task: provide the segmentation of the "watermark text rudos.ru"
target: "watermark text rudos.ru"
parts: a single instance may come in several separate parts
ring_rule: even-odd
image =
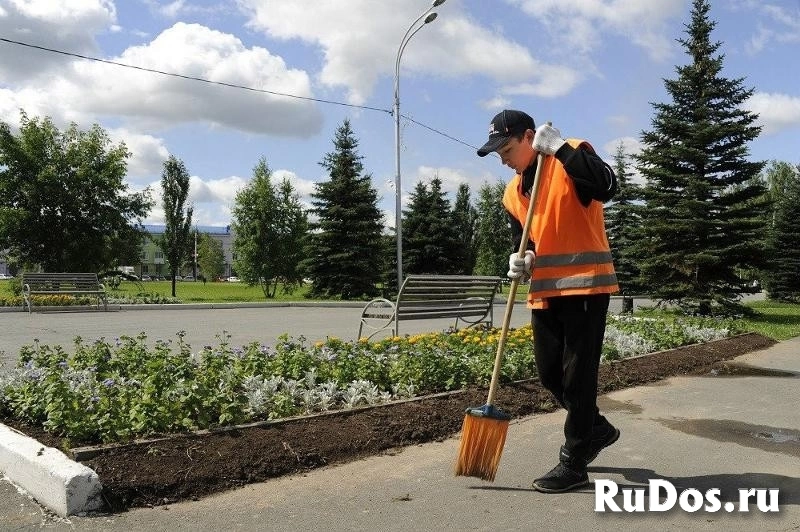
[[[669,481],[661,479],[649,479],[647,488],[619,488],[614,481],[603,479],[595,479],[595,512],[663,512],[671,510],[677,504],[685,512],[696,512],[702,509],[707,512],[717,512],[721,510],[728,512],[750,512],[752,503],[762,513],[779,511],[778,501],[779,489],[757,488],[739,488],[738,493],[738,504],[728,501],[723,504],[720,500],[721,489],[713,488],[703,493],[697,489],[691,488],[685,489],[678,493],[678,489]]]

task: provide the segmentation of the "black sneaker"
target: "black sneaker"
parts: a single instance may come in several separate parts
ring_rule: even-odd
[[[587,486],[589,483],[588,475],[585,469],[577,471],[560,462],[560,463],[544,476],[535,480],[531,486],[538,491],[546,493],[560,493]]]
[[[609,424],[607,426],[607,431],[603,434],[597,437],[593,436],[590,448],[590,453],[586,460],[587,464],[592,462],[599,454],[601,450],[615,443],[620,438],[620,430]]]

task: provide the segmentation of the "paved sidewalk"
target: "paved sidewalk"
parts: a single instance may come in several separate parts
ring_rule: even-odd
[[[356,340],[363,304],[339,304],[307,306],[273,306],[251,307],[233,306],[218,308],[208,308],[201,305],[166,305],[160,308],[143,310],[85,311],[24,312],[0,312],[0,371],[7,370],[17,362],[20,346],[32,344],[35,338],[44,344],[61,344],[69,353],[76,335],[89,342],[104,337],[111,342],[121,335],[136,336],[145,331],[149,341],[177,339],[177,332],[185,331],[184,341],[198,351],[205,345],[217,345],[221,336],[230,335],[230,344],[238,346],[256,341],[273,346],[280,335],[287,334],[297,339],[303,334],[310,343],[333,335],[344,340]],[[400,322],[400,335],[443,330],[453,325],[453,319],[437,319]],[[512,315],[512,327],[518,327],[530,322],[530,311],[522,304],[516,304]],[[501,325],[506,304],[497,304],[494,309],[494,324]]]
[[[20,495],[8,484],[0,481],[0,529],[109,530],[414,530],[646,530],[797,530],[800,526],[800,413],[797,402],[800,379],[800,338],[737,358],[737,362],[777,371],[754,370],[750,376],[713,376],[672,378],[658,384],[618,391],[601,398],[601,408],[623,432],[619,441],[601,454],[589,470],[592,481],[611,480],[622,488],[645,488],[651,478],[670,482],[678,493],[691,488],[701,494],[718,487],[720,504],[734,503],[734,512],[685,511],[678,506],[668,512],[619,513],[595,511],[595,485],[578,492],[559,495],[543,495],[530,489],[531,480],[554,465],[562,436],[563,411],[528,418],[512,423],[499,472],[493,484],[451,475],[451,467],[460,441],[455,439],[407,448],[394,455],[381,456],[257,484],[191,502],[150,509],[136,509],[120,514],[56,519],[43,514],[38,505]],[[748,512],[739,512],[739,489],[779,489],[778,513],[760,513],[752,496]],[[623,506],[621,494],[613,499]]]
[[[80,335],[86,342],[105,337],[109,342],[122,335],[136,336],[145,331],[149,340],[177,340],[177,332],[185,331],[184,341],[199,351],[204,345],[216,345],[222,335],[230,335],[230,344],[238,346],[256,341],[273,346],[280,335],[287,334],[298,339],[302,334],[310,343],[333,335],[344,340],[356,340],[363,303],[355,302],[328,303],[303,302],[290,304],[210,305],[164,305],[157,308],[112,310],[108,312],[94,310],[37,312],[0,312],[0,372],[14,366],[22,346],[32,344],[36,338],[43,344],[61,345],[70,351],[75,337]],[[400,334],[413,334],[443,330],[453,325],[453,319],[406,321],[400,323]],[[517,328],[530,322],[530,312],[522,301],[516,304],[512,313],[511,327]],[[494,308],[494,325],[501,326],[506,304],[497,303]],[[618,314],[621,310],[621,299],[614,296],[609,311]],[[636,300],[637,307],[647,300]]]

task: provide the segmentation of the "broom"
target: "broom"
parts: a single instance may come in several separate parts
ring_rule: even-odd
[[[509,325],[519,283],[519,278],[514,278],[511,283],[501,333],[499,339],[487,401],[484,406],[467,408],[462,427],[462,433],[459,452],[454,471],[456,476],[468,476],[490,481],[494,481],[506,438],[511,416],[494,407],[494,403]],[[518,253],[522,259],[526,251],[539,185],[543,157],[540,152],[537,156],[537,165],[530,200]]]

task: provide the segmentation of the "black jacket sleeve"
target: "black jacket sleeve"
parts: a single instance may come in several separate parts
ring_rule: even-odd
[[[593,199],[603,203],[609,201],[617,192],[617,182],[616,177],[611,167],[592,151],[584,148],[576,149],[565,143],[556,153],[556,157],[562,164],[574,183],[580,200],[584,206],[588,206]]]

